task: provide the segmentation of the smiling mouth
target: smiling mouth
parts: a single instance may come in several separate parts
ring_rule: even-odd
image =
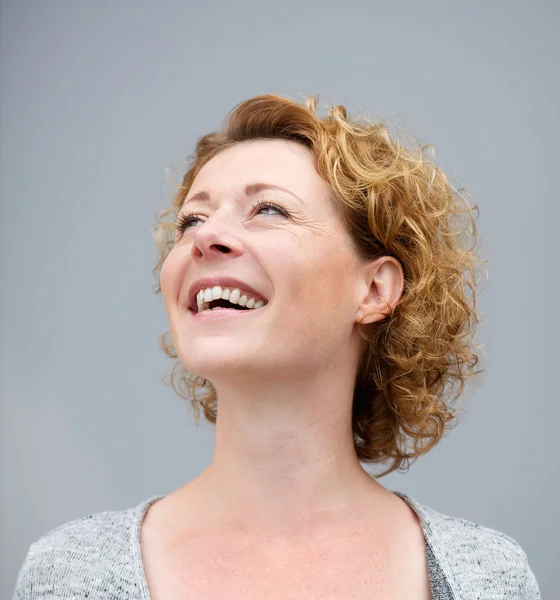
[[[201,289],[194,297],[190,305],[190,309],[197,314],[204,312],[222,309],[223,310],[247,311],[256,310],[266,305],[268,301],[257,294],[250,291],[246,291],[237,287],[232,289],[218,286],[212,288]]]

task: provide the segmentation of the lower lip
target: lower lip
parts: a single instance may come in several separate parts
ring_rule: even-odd
[[[257,309],[251,309],[241,310],[222,308],[214,310],[205,310],[201,312],[194,313],[194,311],[191,311],[193,318],[203,321],[218,319],[229,318],[234,318],[238,317],[242,315],[246,315],[251,313],[260,311],[263,307]]]

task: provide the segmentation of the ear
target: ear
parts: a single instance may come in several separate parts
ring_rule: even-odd
[[[369,263],[364,270],[364,283],[367,291],[358,310],[357,321],[362,324],[369,324],[383,319],[390,315],[402,295],[404,288],[404,274],[401,264],[396,258],[389,256],[382,256]]]

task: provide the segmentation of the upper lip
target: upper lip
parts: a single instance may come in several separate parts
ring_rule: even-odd
[[[196,296],[201,289],[211,288],[217,286],[232,288],[238,288],[243,292],[248,292],[257,301],[261,300],[266,304],[267,300],[263,295],[248,284],[244,282],[234,278],[226,276],[221,276],[197,279],[189,288],[189,308],[195,312],[198,312],[198,308]]]

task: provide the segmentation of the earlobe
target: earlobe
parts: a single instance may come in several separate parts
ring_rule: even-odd
[[[380,320],[391,315],[393,311],[393,306],[392,308],[390,304],[384,297],[378,296],[379,299],[384,303],[386,307],[386,311],[368,311],[366,314],[361,308],[358,312],[358,322],[361,324],[369,324]]]

